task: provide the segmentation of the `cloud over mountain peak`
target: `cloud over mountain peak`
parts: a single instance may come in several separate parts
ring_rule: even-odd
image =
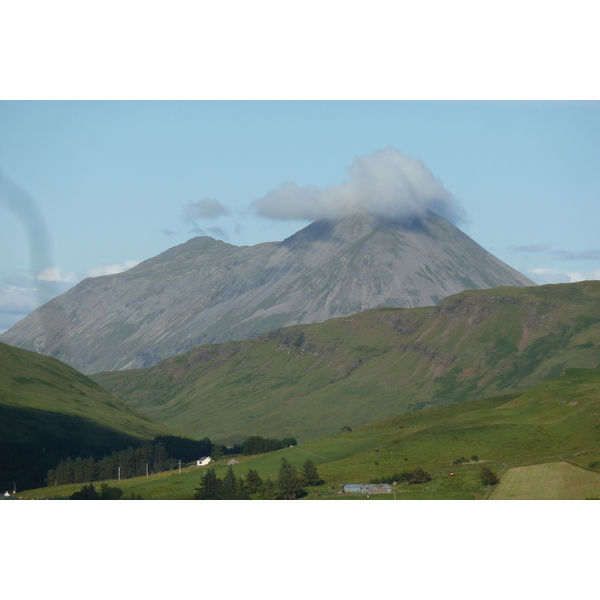
[[[346,182],[323,188],[312,186],[299,186],[294,182],[286,182],[264,196],[254,201],[254,208],[260,215],[275,219],[300,219],[304,220],[337,219],[361,213],[394,218],[421,216],[429,209],[455,223],[464,219],[464,213],[456,199],[431,172],[420,159],[407,156],[392,147],[388,147],[379,150],[370,155],[355,157],[348,171],[349,178]]]

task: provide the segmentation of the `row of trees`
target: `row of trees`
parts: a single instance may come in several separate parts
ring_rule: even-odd
[[[406,482],[410,484],[425,483],[432,480],[432,476],[421,468],[417,468],[411,471],[407,470],[388,476],[373,479],[369,482],[373,484],[386,483],[391,484],[395,482]],[[479,472],[479,476],[482,482],[488,485],[494,485],[499,483],[499,479],[489,466],[483,466]]]
[[[243,455],[252,455],[266,453],[297,445],[296,439],[292,437],[284,438],[281,440],[270,438],[265,438],[258,436],[250,436],[243,442]]]
[[[157,444],[146,444],[138,449],[130,447],[125,450],[114,452],[97,461],[93,456],[87,459],[69,457],[65,460],[60,461],[57,467],[48,471],[48,476],[46,481],[48,486],[76,483],[89,483],[102,480],[126,479],[168,469],[178,463],[168,457],[165,447],[161,442]]]
[[[92,457],[86,459],[69,457],[60,461],[56,468],[49,470],[45,483],[49,486],[78,483],[90,483],[96,481],[132,478],[174,469],[180,462],[188,462],[195,460],[201,456],[210,455],[214,446],[209,438],[198,440],[176,436],[159,436],[151,442],[136,448],[130,447],[124,450],[114,452],[99,459]]]
[[[297,444],[296,438],[291,437],[280,440],[253,436],[247,438],[243,445],[236,444],[232,447],[215,446],[208,437],[198,440],[176,436],[159,436],[151,442],[138,447],[132,447],[106,455],[101,458],[90,457],[85,459],[81,457],[62,459],[55,468],[48,471],[46,482],[48,486],[78,483],[90,483],[96,481],[132,478],[174,469],[180,460],[186,464],[203,456],[211,456],[215,461],[226,454],[237,454],[252,455],[270,452]]]
[[[402,483],[406,482],[412,484],[425,483],[432,480],[432,475],[419,467],[412,470],[407,470],[388,476],[379,477],[371,480],[370,483],[375,484],[385,483],[392,484],[395,482]]]
[[[454,466],[460,465],[460,464],[472,461],[473,462],[478,462],[480,458],[476,455],[474,455],[469,459],[462,456],[461,457],[456,459],[453,463]]]
[[[121,499],[126,500],[137,500],[143,498],[139,495],[135,496],[133,493],[128,497],[123,495],[122,489],[108,486],[109,485],[105,483],[101,485],[100,492],[97,491],[92,484],[87,484],[80,490],[72,494],[68,499],[77,500],[117,500]]]
[[[250,469],[246,476],[236,477],[231,465],[222,480],[217,477],[213,468],[205,471],[199,486],[196,490],[195,499],[204,500],[232,500],[263,499],[267,500],[280,499],[294,499],[305,494],[302,487],[319,485],[322,481],[312,460],[307,460],[300,471],[286,460],[282,458],[278,476],[274,481],[270,478],[262,479],[255,470]]]

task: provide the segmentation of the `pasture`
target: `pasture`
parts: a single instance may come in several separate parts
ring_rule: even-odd
[[[600,499],[600,473],[594,473],[562,461],[556,462],[511,468],[503,476],[500,483],[490,496],[491,500],[567,500]]]

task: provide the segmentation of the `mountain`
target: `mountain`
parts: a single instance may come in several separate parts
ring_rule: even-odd
[[[2,459],[0,466],[0,490],[12,489],[15,482],[20,489],[42,485],[48,469],[54,468],[60,460],[69,456],[86,458],[137,445],[142,441],[149,441],[160,435],[182,435],[169,427],[158,423],[111,395],[87,377],[55,359],[0,343],[0,455]]]
[[[94,380],[120,398],[154,418],[191,436],[204,435],[224,443],[238,442],[250,435],[279,438],[293,436],[302,442],[338,432],[345,426],[355,427],[403,413],[483,398],[493,394],[519,392],[558,375],[566,368],[600,369],[600,280],[528,288],[500,287],[489,290],[465,291],[442,300],[438,306],[406,309],[380,308],[316,324],[294,326],[262,334],[252,340],[203,346],[145,369],[96,374]]]
[[[363,215],[337,221],[317,221],[284,241],[239,247],[206,237],[194,238],[120,274],[88,279],[41,307],[0,336],[1,341],[56,357],[84,373],[144,367],[203,344],[249,339],[269,330],[300,323],[314,323],[380,306],[411,307],[435,305],[446,296],[468,289],[490,288],[503,285],[528,286],[536,284],[491,255],[444,218],[430,212],[423,218],[406,221],[391,221]]]

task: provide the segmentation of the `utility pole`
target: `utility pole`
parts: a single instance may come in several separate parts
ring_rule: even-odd
[[[119,465],[118,470],[118,481],[120,481],[120,474],[121,468]]]
[[[181,459],[179,459],[179,474],[181,474]]]
[[[149,475],[148,473],[148,469],[149,463],[146,463],[146,475],[147,479]]]

